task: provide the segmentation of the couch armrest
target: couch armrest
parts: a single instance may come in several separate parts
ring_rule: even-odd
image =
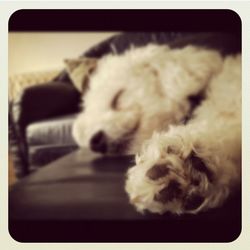
[[[80,96],[78,92],[72,85],[61,82],[50,82],[46,84],[38,85],[29,87],[24,90],[17,100],[13,102],[12,106],[11,111],[13,122],[19,126],[22,132],[24,131],[27,125],[33,122],[44,119],[71,113],[77,112],[79,109]]]

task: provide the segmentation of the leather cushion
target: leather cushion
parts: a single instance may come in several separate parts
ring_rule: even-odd
[[[62,145],[58,144],[52,144],[48,145],[44,145],[36,146],[29,147],[29,159],[30,169],[31,171],[37,169],[37,168],[48,164],[53,161],[77,149],[79,147],[78,146],[74,144],[70,144],[66,145],[67,144]]]

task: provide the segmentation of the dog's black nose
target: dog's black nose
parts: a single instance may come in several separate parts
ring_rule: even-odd
[[[100,131],[98,132],[92,136],[91,141],[90,139],[90,144],[91,150],[95,151],[96,152],[105,153],[107,150],[107,138],[104,132],[102,131]]]

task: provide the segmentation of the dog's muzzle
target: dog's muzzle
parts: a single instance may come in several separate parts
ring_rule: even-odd
[[[131,130],[127,132],[118,139],[114,141],[110,141],[110,139],[106,133],[105,132],[101,130],[97,132],[91,137],[90,142],[90,148],[92,151],[105,154],[105,153],[118,154],[123,154],[127,150],[130,143],[133,137],[133,136],[138,129],[139,127],[139,121]]]
[[[102,153],[106,153],[108,148],[107,142],[107,138],[106,134],[102,131],[100,131],[95,134],[94,135],[91,139],[90,142],[90,146],[91,150],[97,152]]]

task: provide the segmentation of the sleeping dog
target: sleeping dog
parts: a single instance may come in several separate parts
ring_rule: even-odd
[[[66,64],[70,77],[84,96],[84,110],[75,121],[73,128],[73,136],[79,145],[104,154],[136,154],[136,165],[127,172],[126,190],[132,204],[140,211],[148,210],[152,212],[161,214],[167,211],[177,214],[188,213],[194,213],[221,205],[240,185],[241,177],[241,55],[222,57],[220,53],[215,50],[193,46],[172,49],[164,45],[149,44],[143,47],[130,49],[119,55],[110,54],[98,60],[91,58],[82,58],[75,60],[67,60]],[[195,96],[202,96],[202,100],[194,106],[190,99]]]

